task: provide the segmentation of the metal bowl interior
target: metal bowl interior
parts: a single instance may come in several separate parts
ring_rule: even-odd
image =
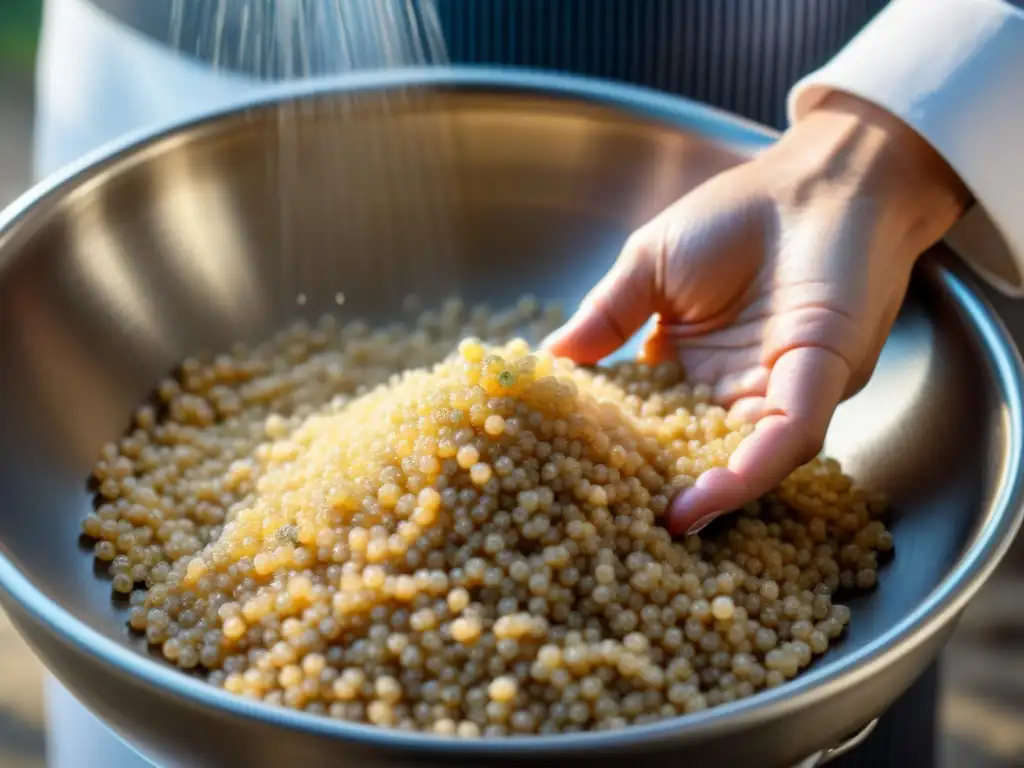
[[[51,669],[86,703],[161,765],[331,764],[343,741],[354,764],[436,764],[582,760],[613,764],[627,751],[637,757],[700,755],[700,765],[787,765],[827,745],[884,710],[934,657],[959,611],[998,561],[1020,521],[1021,376],[1011,343],[972,289],[934,259],[923,264],[870,386],[840,410],[826,446],[861,481],[892,496],[897,554],[874,593],[854,601],[850,634],[805,676],[783,688],[690,718],[614,734],[471,745],[389,734],[238,701],[148,657],[125,630],[125,612],[78,542],[79,523],[92,504],[84,483],[99,445],[123,432],[130,411],[177,361],[192,352],[264,337],[297,316],[393,317],[409,292],[429,303],[454,295],[499,305],[527,292],[573,304],[609,265],[629,231],[701,179],[766,146],[771,134],[703,107],[633,89],[543,75],[437,71],[276,88],[263,100],[137,139],[89,160],[17,202],[0,221],[0,574],[4,605]]]

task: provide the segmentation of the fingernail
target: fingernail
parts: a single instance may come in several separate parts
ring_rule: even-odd
[[[723,514],[722,510],[717,512],[710,513],[700,518],[686,531],[686,535],[695,535],[699,533],[715,520]]]

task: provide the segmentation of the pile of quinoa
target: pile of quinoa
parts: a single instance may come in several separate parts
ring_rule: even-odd
[[[130,596],[130,625],[171,662],[234,694],[335,718],[467,738],[614,729],[689,713],[749,696],[795,677],[842,634],[851,614],[834,595],[875,586],[880,560],[894,545],[881,520],[885,501],[856,487],[833,460],[817,459],[794,472],[777,490],[696,536],[675,541],[659,523],[672,496],[711,467],[722,466],[752,428],[711,403],[708,388],[687,386],[679,365],[628,363],[590,370],[533,350],[519,338],[491,347],[474,338],[507,339],[524,328],[537,338],[560,323],[558,312],[527,298],[507,312],[465,311],[457,300],[406,324],[376,330],[363,323],[296,325],[260,346],[186,362],[157,388],[156,403],[139,407],[128,435],[104,448],[94,470],[98,506],[82,528],[109,569],[114,592]]]

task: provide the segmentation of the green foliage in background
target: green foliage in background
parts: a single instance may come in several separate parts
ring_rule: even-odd
[[[0,0],[0,67],[14,66],[20,69],[33,67],[42,9],[42,0]]]

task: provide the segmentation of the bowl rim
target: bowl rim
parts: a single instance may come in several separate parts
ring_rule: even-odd
[[[1024,365],[1002,321],[960,271],[928,259],[921,267],[943,286],[968,321],[991,367],[1004,400],[1005,457],[990,508],[968,549],[926,598],[902,620],[848,656],[819,663],[781,687],[694,714],[614,731],[489,740],[457,740],[424,733],[410,733],[342,721],[244,699],[165,665],[101,633],[44,595],[0,548],[0,589],[30,617],[76,650],[178,699],[247,720],[372,747],[445,757],[525,757],[534,753],[578,754],[625,748],[641,740],[650,745],[740,732],[808,708],[889,668],[899,656],[926,643],[954,620],[1004,557],[1024,518],[1024,474],[1017,472],[1024,459]],[[142,158],[147,148],[163,146],[164,141],[202,127],[287,103],[346,94],[416,88],[521,92],[589,103],[709,136],[755,152],[773,143],[777,132],[715,108],[646,88],[579,76],[510,68],[434,67],[367,72],[320,79],[273,84],[223,105],[128,134],[71,163],[29,189],[0,213],[0,280],[7,257],[2,256],[5,245],[38,210],[88,181],[115,162]]]

